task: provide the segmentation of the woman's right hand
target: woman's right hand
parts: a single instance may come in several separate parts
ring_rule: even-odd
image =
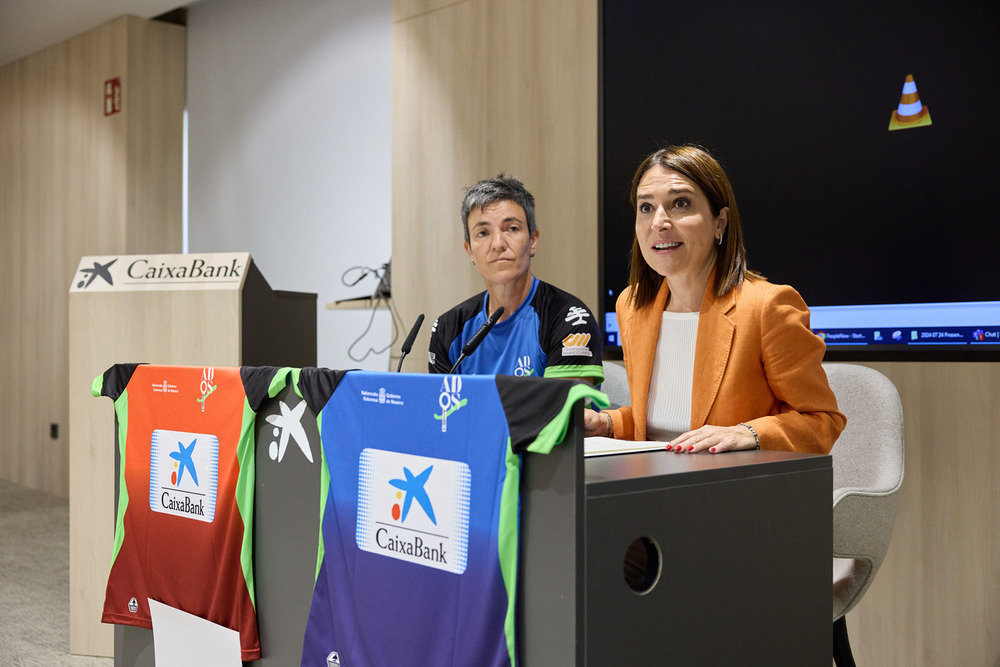
[[[600,436],[609,437],[608,426],[608,420],[605,415],[592,409],[586,408],[584,411],[584,416],[585,436]]]

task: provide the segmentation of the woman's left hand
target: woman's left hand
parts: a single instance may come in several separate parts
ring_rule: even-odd
[[[739,450],[756,449],[757,442],[750,430],[742,425],[727,427],[706,425],[695,430],[684,433],[667,443],[666,450],[683,453],[697,453],[701,452],[716,453]]]

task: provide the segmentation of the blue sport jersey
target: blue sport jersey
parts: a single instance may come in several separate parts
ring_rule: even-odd
[[[495,325],[476,351],[463,361],[457,372],[469,375],[496,375],[594,378],[597,384],[603,381],[602,352],[602,336],[598,322],[583,302],[567,292],[534,278],[530,293],[513,315]],[[488,295],[485,291],[458,305],[440,316],[432,327],[428,356],[428,367],[430,373],[448,373],[461,354],[462,347],[486,321],[489,315],[486,311]]]
[[[587,382],[531,378],[348,372],[306,368],[293,374],[295,385],[318,419],[326,475],[317,576],[303,644],[302,665],[325,667],[330,653],[336,653],[341,664],[353,667],[420,664],[437,665],[516,666],[514,618],[519,526],[519,488],[521,451],[548,453],[564,437],[575,401],[591,398],[603,404],[607,398]]]

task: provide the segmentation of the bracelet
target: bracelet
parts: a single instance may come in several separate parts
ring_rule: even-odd
[[[610,413],[602,411],[601,413],[607,418],[608,432],[608,436],[606,437],[614,438],[613,425],[613,419],[610,414]]]
[[[738,425],[746,427],[750,431],[754,438],[756,445],[756,449],[759,450],[760,448],[760,441],[757,433],[755,429],[750,425],[746,423],[742,422]]]

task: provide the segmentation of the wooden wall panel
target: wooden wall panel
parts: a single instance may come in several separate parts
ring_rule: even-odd
[[[885,564],[860,605],[848,615],[848,626],[858,664],[890,665],[1000,665],[1000,441],[1000,410],[996,409],[1000,388],[1000,364],[996,363],[868,363],[895,382],[903,404],[906,445],[905,477],[897,523]]]
[[[579,296],[593,309],[598,305],[597,208],[597,1],[549,0],[545,2],[478,0],[445,4],[397,0],[394,6],[393,59],[393,299],[406,328],[422,312],[431,322],[443,311],[485,287],[462,249],[463,236],[458,211],[464,187],[502,171],[520,178],[536,197],[536,217],[541,236],[532,268],[537,276]],[[425,326],[404,366],[409,371],[424,371],[430,326]]]
[[[10,150],[3,151],[4,164],[0,177],[10,188],[0,200],[5,236],[14,241],[0,248],[13,279],[2,293],[4,319],[14,335],[4,335],[5,349],[3,375],[20,381],[3,383],[0,396],[10,434],[0,452],[0,476],[25,485],[66,496],[68,492],[66,376],[67,352],[66,295],[79,255],[74,251],[96,236],[98,226],[109,235],[121,235],[123,218],[104,204],[116,201],[114,184],[124,180],[125,170],[117,147],[124,144],[124,123],[118,118],[103,119],[101,73],[122,71],[125,55],[114,48],[115,41],[125,41],[125,23],[112,24],[4,67],[4,82],[0,97],[17,109],[16,115],[2,114],[0,130]],[[58,439],[50,439],[48,431],[52,422],[61,426]],[[94,226],[91,216],[104,224]]]
[[[4,288],[0,294],[0,333],[4,342],[0,373],[10,380],[0,384],[0,405],[7,435],[0,450],[0,478],[68,497],[68,339],[87,334],[68,330],[66,295],[81,255],[126,253],[136,247],[147,253],[179,251],[181,240],[181,165],[185,32],[183,27],[125,16],[77,37],[0,68],[0,228],[6,241],[0,248]],[[104,81],[120,76],[124,98],[121,113],[104,116]],[[50,424],[58,424],[58,438],[50,438]]]
[[[182,198],[180,192],[183,176],[183,117],[186,95],[186,32],[183,28],[158,22],[129,19],[128,57],[130,86],[126,90],[128,137],[126,160],[129,180],[126,196],[126,218],[128,225],[126,252],[134,254],[181,251]],[[150,225],[145,221],[161,221]]]
[[[597,303],[597,2],[572,2],[395,0],[393,48],[393,229],[394,299],[407,327],[421,311],[431,318],[483,286],[462,251],[456,211],[463,187],[503,168],[521,177],[537,196],[541,244],[534,266],[539,275],[583,297],[593,308]],[[872,363],[897,384],[903,401],[907,443],[906,474],[899,517],[887,560],[870,591],[848,620],[859,665],[1000,665],[1000,409],[1000,364],[940,363]],[[408,370],[424,370],[427,327],[406,364]]]
[[[476,52],[480,47],[485,12],[480,2],[469,1],[394,24],[393,29],[392,196],[393,300],[406,327],[422,312],[428,319],[404,365],[408,371],[425,371],[430,324],[445,309],[481,289],[482,282],[463,251],[458,209],[463,188],[486,172],[484,115],[487,107],[482,92],[490,86],[469,84],[482,78]]]

